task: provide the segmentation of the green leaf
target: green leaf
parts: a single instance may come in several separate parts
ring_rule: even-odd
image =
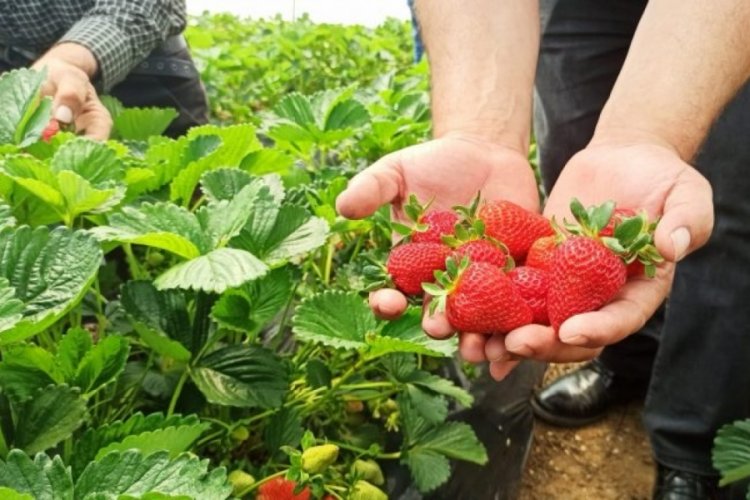
[[[43,454],[37,455],[33,460],[21,450],[15,449],[10,451],[5,461],[0,460],[0,486],[10,488],[17,492],[30,495],[34,500],[73,500],[73,481],[69,472],[59,456],[51,458]],[[2,496],[3,499],[13,498]]]
[[[93,187],[91,183],[79,175],[71,171],[63,171],[57,174],[57,185],[64,207],[60,214],[66,223],[70,223],[81,214],[88,213],[101,213],[107,211],[115,206],[124,198],[126,191],[125,186],[100,189]]]
[[[349,128],[357,128],[366,125],[369,121],[369,114],[364,106],[360,102],[350,99],[338,103],[331,109],[327,116],[324,128],[324,130],[337,130]]]
[[[170,339],[186,347],[191,346],[191,325],[184,291],[178,290],[159,290],[149,281],[130,281],[124,284],[121,291],[121,302],[125,310],[132,319],[141,324],[145,327],[135,329],[153,349],[158,347],[151,343],[151,339],[146,339],[142,330],[154,331],[153,335],[158,336],[157,332],[163,332],[168,338],[164,338],[165,342]],[[168,351],[158,351],[162,354],[181,359],[176,352],[171,352],[178,346],[170,346]]]
[[[207,423],[197,423],[190,425],[172,426],[125,437],[122,441],[112,443],[100,449],[95,457],[97,461],[112,451],[125,451],[129,449],[136,449],[145,455],[160,451],[168,451],[172,458],[183,452],[188,451],[196,440],[211,426]]]
[[[0,278],[0,332],[11,328],[22,319],[24,306],[23,302],[15,297],[15,289],[11,286],[6,278]]]
[[[153,136],[161,135],[178,115],[177,110],[170,108],[127,108],[119,112],[113,119],[113,128],[116,135],[121,140],[144,141]]]
[[[121,213],[112,214],[109,218],[109,225],[93,229],[92,233],[100,240],[139,244],[168,251],[185,258],[190,259],[206,253],[210,250],[210,243],[204,234],[203,229],[195,215],[188,210],[170,203],[144,203],[138,208],[124,207]]]
[[[252,210],[262,190],[267,193],[268,189],[262,181],[251,183],[245,186],[230,199],[210,202],[207,206],[202,206],[197,215],[205,234],[209,236],[212,248],[222,248],[243,229],[251,215]]]
[[[424,371],[413,371],[402,380],[408,383],[434,392],[448,396],[456,400],[464,407],[469,407],[473,404],[474,398],[469,392],[453,383],[452,381]]]
[[[257,182],[259,185],[259,189],[264,185],[261,179],[255,178],[245,171],[235,168],[220,168],[205,173],[201,178],[200,182],[203,193],[209,201],[230,200],[251,182]]]
[[[18,409],[17,413],[22,416],[17,423],[14,445],[29,454],[34,454],[54,446],[61,441],[67,438],[84,423],[86,412],[86,405],[79,395],[79,391],[63,385],[49,387],[39,390],[33,398],[28,400]]]
[[[261,148],[261,146],[255,135],[255,129],[251,125],[243,124],[223,128],[212,125],[207,125],[191,129],[187,135],[190,140],[203,135],[215,135],[221,139],[221,145],[210,153],[186,165],[175,177],[170,186],[170,200],[187,202],[191,200],[200,179],[205,172],[213,169],[227,167],[237,167],[245,156],[250,152]]]
[[[435,489],[447,481],[450,476],[450,464],[448,460],[444,455],[427,450],[421,450],[417,452],[408,452],[401,461],[408,466],[417,487],[421,492],[428,492]]]
[[[375,331],[378,325],[371,311],[359,295],[353,292],[347,293],[329,290],[305,300],[297,309],[293,321],[293,330],[298,339],[304,341],[321,343],[334,348],[359,349],[366,348],[365,337]]]
[[[457,340],[454,338],[446,340],[437,340],[428,336],[421,327],[422,315],[420,308],[412,307],[398,319],[386,323],[379,336],[374,335],[367,338],[367,343],[371,346],[367,356],[376,357],[395,352],[409,352],[438,357],[450,357],[457,351]]]
[[[270,209],[267,217],[261,217],[267,224],[250,225],[246,226],[238,237],[229,244],[234,247],[246,249],[272,265],[302,255],[323,245],[327,238],[329,231],[328,226],[324,220],[309,215],[304,208],[291,205],[284,205],[280,209],[274,208]],[[275,221],[271,225],[267,223],[276,212]]]
[[[76,498],[115,498],[119,495],[141,496],[150,493],[157,493],[173,495],[182,495],[203,500],[222,500],[230,496],[232,489],[226,480],[226,471],[222,468],[208,472],[208,461],[184,454],[170,460],[168,452],[160,452],[145,456],[134,449],[122,452],[112,452],[95,462],[90,463],[82,473],[75,485]]]
[[[0,78],[0,108],[3,112],[0,116],[0,144],[12,144],[24,147],[36,141],[41,136],[41,131],[49,120],[51,113],[51,103],[45,100],[45,106],[40,106],[40,90],[45,77],[44,73],[26,69],[20,69],[4,73]],[[33,116],[39,111],[41,116]]]
[[[750,419],[725,425],[720,428],[715,438],[712,453],[713,466],[722,474],[720,485],[723,486],[750,477]]]
[[[12,213],[12,209],[7,205],[0,203],[0,229],[4,229],[6,227],[14,227],[16,224],[16,220]]]
[[[299,446],[304,433],[304,429],[299,414],[295,409],[285,408],[274,414],[273,418],[269,418],[263,436],[263,444],[265,448],[270,454],[282,455],[281,448],[284,446],[295,448]]]
[[[240,165],[241,169],[253,175],[277,174],[284,175],[294,166],[294,158],[280,150],[274,149],[262,149],[248,154],[242,161]]]
[[[127,340],[120,336],[107,336],[86,353],[77,368],[75,379],[72,384],[80,388],[86,394],[114,380],[124,369],[130,349]]]
[[[308,125],[315,124],[315,119],[309,98],[297,92],[292,92],[284,96],[273,109],[275,114],[292,122],[303,127]]]
[[[198,290],[213,293],[219,293],[265,275],[268,271],[268,267],[249,252],[242,250],[226,248],[220,248],[207,254],[179,264],[169,269],[155,280],[154,284],[160,289],[178,288]]]
[[[75,379],[79,366],[86,355],[93,348],[93,343],[90,332],[82,328],[77,327],[69,330],[62,338],[58,344],[57,351],[57,355],[54,364],[59,370],[65,381],[69,382]]]
[[[63,374],[56,368],[54,356],[43,348],[32,345],[20,345],[7,348],[3,353],[3,360],[0,364],[0,386],[5,394],[17,405],[32,398],[39,390],[52,384],[64,381]]]
[[[27,493],[19,493],[18,491],[4,487],[0,487],[0,498],[3,498],[5,500],[34,500],[34,497]]]
[[[413,408],[430,424],[438,424],[442,422],[446,419],[448,412],[448,404],[446,399],[441,396],[433,394],[413,385],[408,385],[406,393],[410,400]]]
[[[81,231],[74,232],[66,228],[59,227],[51,231],[44,227],[33,229],[25,226],[17,229],[5,229],[0,231],[0,277],[5,277],[14,289],[16,298],[24,303],[23,319],[10,328],[0,332],[0,344],[21,340],[33,335],[54,323],[80,301],[96,276],[101,260],[101,251],[95,240]]]
[[[190,350],[181,343],[166,336],[156,330],[152,329],[141,323],[135,323],[134,329],[141,339],[155,352],[160,355],[173,359],[177,361],[186,362],[190,360],[192,356]]]
[[[74,452],[71,458],[71,465],[74,477],[78,477],[88,463],[94,460],[101,450],[110,446],[121,444],[130,437],[152,436],[159,431],[178,428],[192,428],[200,425],[198,417],[194,415],[185,416],[177,415],[166,417],[160,413],[155,413],[145,416],[139,412],[123,421],[119,420],[96,428],[90,428],[78,439],[74,443]],[[167,444],[164,450],[173,450]]]
[[[212,316],[222,327],[234,330],[250,332],[256,331],[277,315],[287,304],[291,298],[293,289],[292,279],[289,270],[285,268],[279,268],[272,271],[263,277],[245,284],[235,289],[227,290],[216,303],[212,310]]]
[[[278,356],[270,350],[254,346],[240,345],[233,345],[216,350],[202,358],[198,366],[191,370],[193,381],[211,403],[223,405],[250,408],[254,407],[273,408],[280,406],[289,387],[289,373],[287,368]]]
[[[100,187],[109,183],[123,181],[125,175],[123,162],[117,155],[116,151],[104,143],[83,138],[76,138],[63,144],[52,157],[50,169],[55,174],[65,171],[71,171],[89,182],[94,186]]]
[[[310,359],[306,364],[306,379],[309,385],[314,388],[325,387],[330,387],[332,380],[332,374],[326,363],[319,359]]]

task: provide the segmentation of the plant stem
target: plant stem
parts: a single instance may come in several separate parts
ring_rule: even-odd
[[[126,256],[126,260],[130,269],[131,275],[134,280],[143,279],[149,278],[149,274],[145,271],[143,269],[137,259],[133,253],[131,244],[126,243],[122,246],[124,252]]]
[[[330,282],[330,280],[332,269],[333,256],[335,252],[334,243],[332,241],[327,244],[325,267],[324,270],[324,282],[327,286]]]
[[[328,440],[327,443],[334,444],[340,448],[344,449],[358,453],[362,455],[370,456],[374,458],[387,459],[389,460],[401,458],[401,452],[383,453],[373,454],[368,450],[344,443]]]
[[[243,492],[245,496],[246,495],[251,492],[263,485],[265,483],[277,477],[279,477],[285,474],[287,470],[281,470],[271,475],[266,477],[250,486],[248,489]]]
[[[180,395],[189,375],[189,369],[186,367],[181,376],[176,386],[168,408],[167,417],[171,416],[174,412]]]

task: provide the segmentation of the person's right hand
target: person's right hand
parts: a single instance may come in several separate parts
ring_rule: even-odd
[[[33,64],[32,68],[39,70],[46,70],[46,80],[42,88],[42,94],[53,98],[53,118],[64,124],[74,124],[76,132],[97,140],[107,140],[112,129],[112,118],[100,100],[95,89],[90,80],[90,75],[95,74],[97,65],[94,56],[85,47],[72,43],[63,43],[52,48]]]
[[[536,180],[524,151],[490,142],[475,135],[449,135],[386,155],[351,180],[347,188],[337,199],[337,210],[344,217],[358,219],[370,215],[383,205],[391,202],[394,219],[401,222],[408,221],[402,209],[412,193],[423,203],[434,199],[431,207],[438,210],[450,208],[455,205],[468,205],[479,191],[484,200],[507,199],[535,212],[539,212],[539,198]],[[394,319],[401,315],[407,307],[406,298],[396,290],[383,289],[372,293],[369,300],[371,309],[381,318]],[[471,362],[485,361],[484,348],[486,336],[461,331],[460,348],[463,358]],[[423,329],[434,338],[448,338],[454,331],[443,314],[427,315],[423,317]]]

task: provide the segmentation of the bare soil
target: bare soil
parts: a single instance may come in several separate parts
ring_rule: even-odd
[[[534,440],[528,460],[519,498],[521,500],[586,500],[590,499],[603,500],[627,499],[631,500],[650,499],[654,476],[654,466],[649,443],[641,422],[642,403],[637,402],[614,409],[604,420],[586,427],[577,429],[567,429],[550,426],[538,421],[535,423]],[[578,365],[552,365],[546,372],[545,383],[574,368]]]

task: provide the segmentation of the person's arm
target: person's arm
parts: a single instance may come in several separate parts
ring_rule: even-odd
[[[468,2],[461,0],[417,0],[416,8],[431,68],[433,135],[438,138],[448,134],[469,134],[513,148],[525,154],[528,150],[533,85],[539,44],[538,2],[527,0],[513,0],[509,1],[483,0]]]
[[[381,205],[392,203],[394,218],[405,221],[402,206],[410,194],[414,194],[423,202],[433,200],[433,209],[446,209],[458,204],[468,205],[480,190],[484,199],[509,199],[533,211],[539,209],[539,200],[535,177],[527,160],[533,85],[539,41],[538,3],[532,0],[478,0],[471,2],[459,0],[417,0],[416,9],[432,72],[433,140],[389,154],[353,178],[337,201],[337,209],[344,217],[359,218],[372,214]],[[370,306],[379,316],[391,319],[400,315],[407,305],[404,296],[393,290],[383,290],[371,293]],[[484,360],[483,337],[465,332],[460,338],[461,354],[469,361]],[[433,337],[445,337],[453,332],[443,314],[424,317],[423,328]]]
[[[675,262],[707,242],[713,226],[712,190],[707,180],[689,164],[720,112],[750,76],[750,3],[745,0],[651,0],[639,24],[623,68],[601,116],[591,143],[566,165],[550,194],[545,212],[548,216],[565,217],[569,215],[568,205],[573,195],[588,204],[612,199],[622,206],[645,208],[653,217],[660,217],[655,234],[655,244],[667,261],[658,271],[655,279],[640,278],[629,281],[614,300],[599,311],[574,316],[560,326],[559,336],[549,328],[534,326],[523,327],[502,338],[494,338],[486,344],[487,358],[503,360],[492,364],[491,371],[496,378],[502,378],[514,364],[507,359],[513,356],[530,357],[551,361],[574,361],[593,357],[601,347],[616,342],[639,329],[664,300],[669,292]]]

